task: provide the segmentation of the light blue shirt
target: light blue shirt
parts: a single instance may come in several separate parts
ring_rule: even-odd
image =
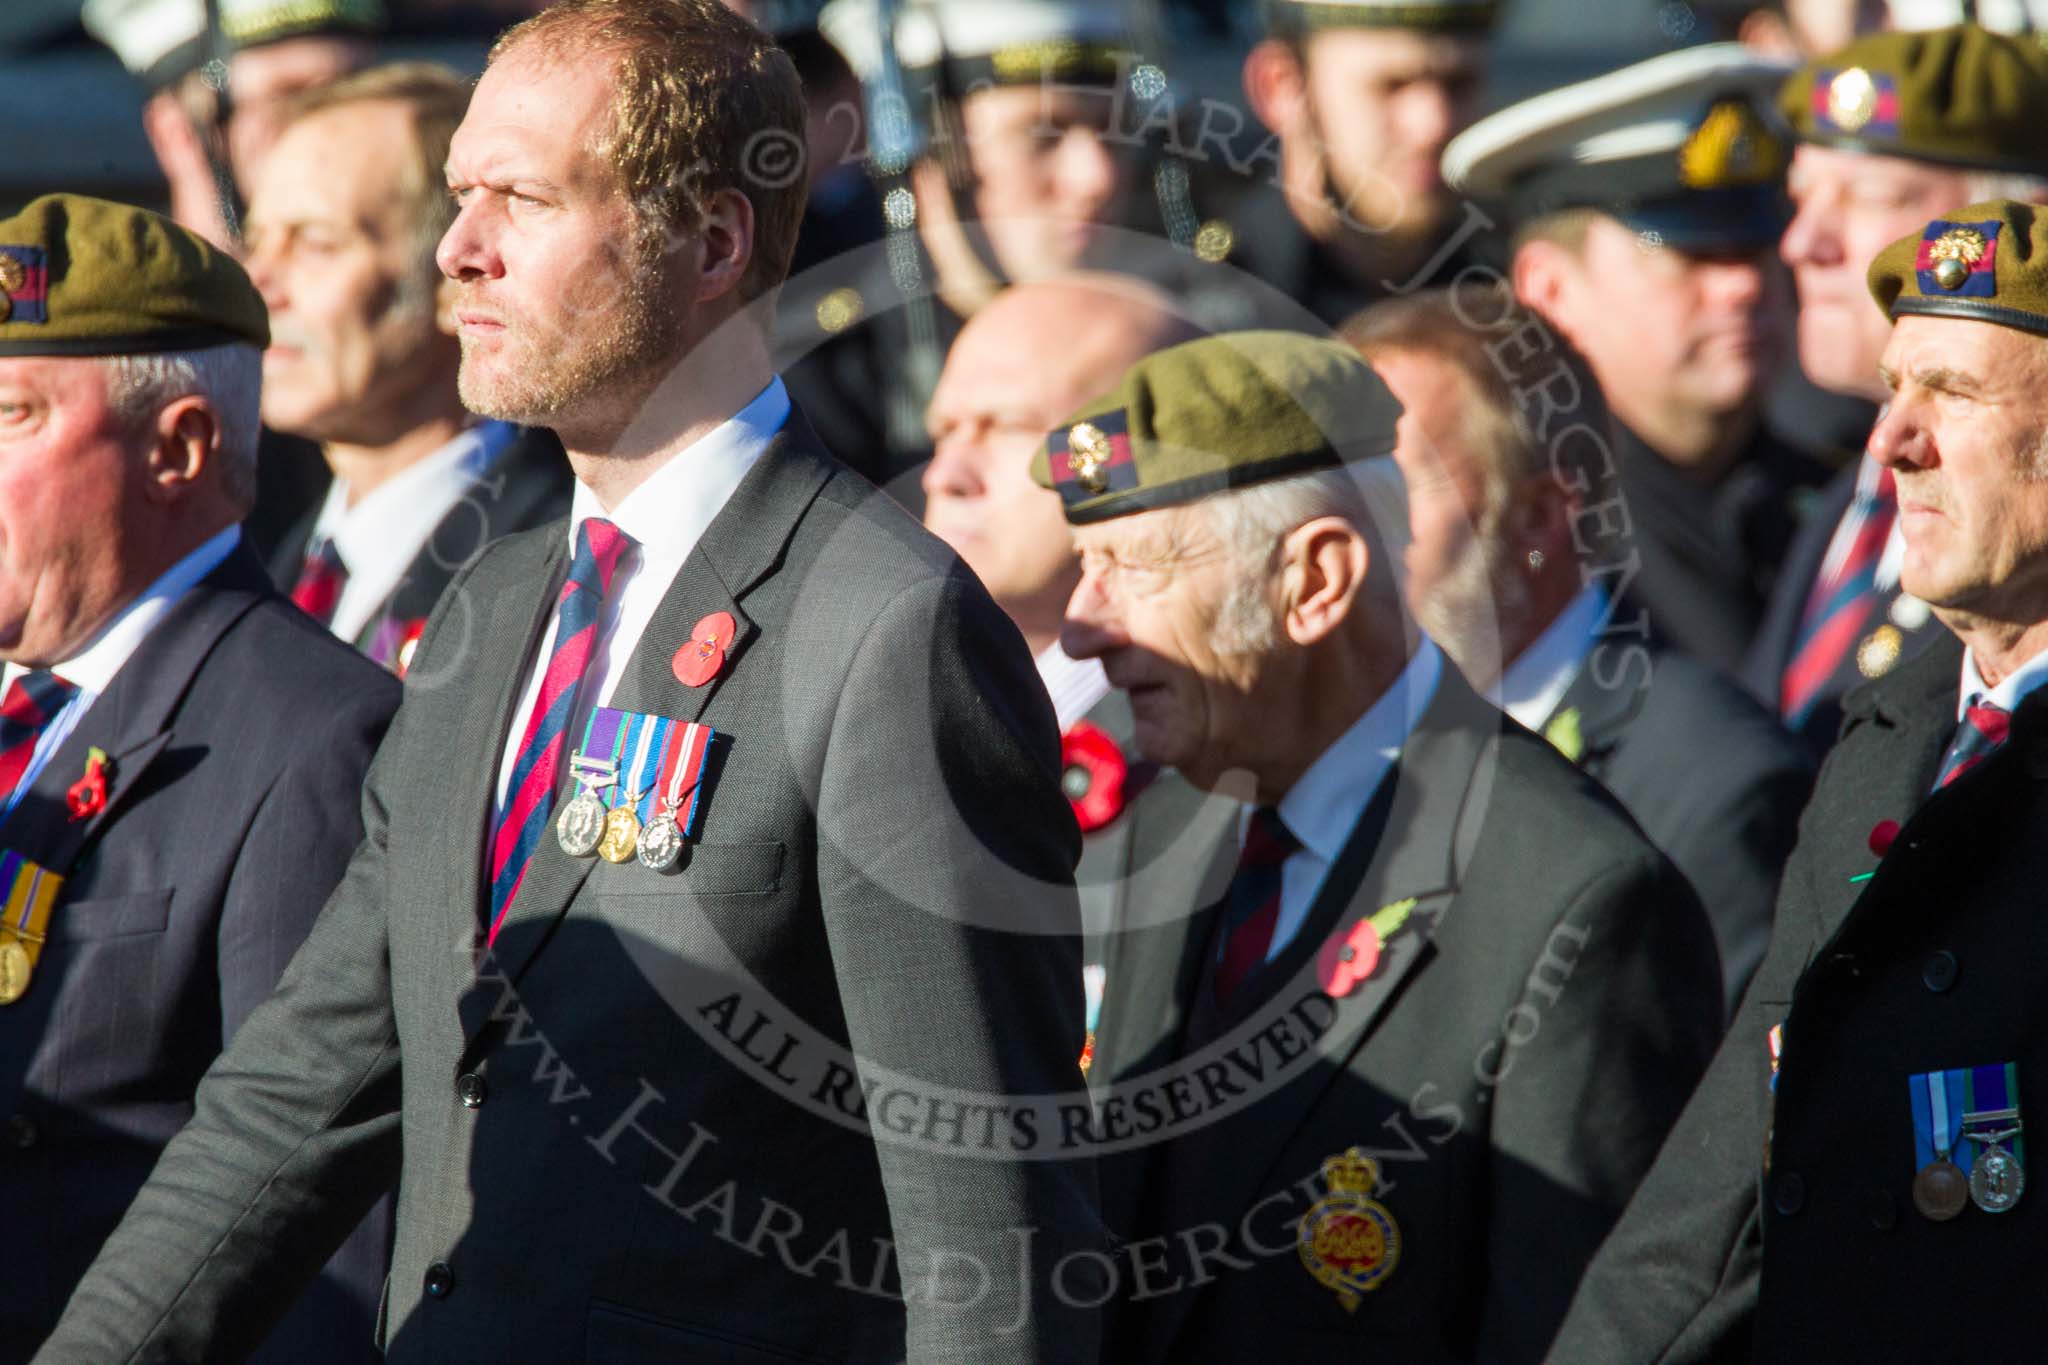
[[[1587,585],[1533,642],[1505,668],[1502,678],[1487,695],[1525,728],[1541,733],[1581,671],[1607,610],[1607,595],[1598,585]]]
[[[1266,960],[1271,962],[1298,932],[1326,878],[1386,774],[1394,767],[1414,726],[1433,699],[1443,670],[1440,648],[1425,637],[1398,679],[1347,731],[1312,763],[1278,804],[1279,817],[1303,847],[1283,863],[1280,906]]]
[[[29,763],[15,789],[7,795],[0,819],[11,813],[21,793],[29,789],[49,759],[67,739],[142,642],[187,593],[225,560],[240,540],[240,526],[230,526],[184,556],[119,613],[77,654],[53,665],[50,671],[79,690],[41,733]],[[0,693],[31,670],[10,662],[0,672]]]

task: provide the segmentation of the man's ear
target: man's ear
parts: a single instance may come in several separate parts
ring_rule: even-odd
[[[150,502],[168,506],[192,496],[213,464],[218,460],[222,435],[218,414],[207,399],[194,395],[179,399],[161,408],[150,428],[151,439],[146,456],[144,495]]]
[[[1337,631],[1350,616],[1374,567],[1367,539],[1352,523],[1340,517],[1320,517],[1297,528],[1284,541],[1282,624],[1290,641],[1300,646],[1313,645]],[[1391,564],[1380,569],[1391,574]]]
[[[1516,297],[1575,345],[1571,286],[1578,263],[1570,251],[1558,243],[1539,238],[1525,243],[1516,251],[1510,266],[1510,273]]]
[[[703,244],[697,291],[697,300],[704,304],[738,292],[755,260],[757,223],[752,199],[735,188],[714,191],[704,209],[702,221],[696,234]]]
[[[1268,130],[1281,135],[1290,135],[1307,120],[1306,73],[1294,47],[1282,40],[1269,38],[1257,43],[1246,56],[1242,72],[1243,89],[1253,113]]]

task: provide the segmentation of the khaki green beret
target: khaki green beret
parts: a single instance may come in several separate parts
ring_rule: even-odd
[[[1961,317],[2048,335],[2048,217],[2036,206],[2016,201],[1991,201],[1956,210],[1884,248],[1868,270],[1868,285],[1878,304],[1894,319],[1907,314]]]
[[[1269,30],[1284,35],[1304,35],[1325,29],[1348,28],[1410,29],[1481,35],[1492,27],[1499,9],[1494,0],[1269,0],[1266,9]]]
[[[159,215],[125,205],[74,195],[49,195],[35,201],[15,217],[0,221],[0,356],[99,356],[202,349],[239,342],[265,347],[269,340],[267,311],[260,294],[239,264],[194,234]]]
[[[1069,523],[1084,524],[1192,501],[1210,494],[1391,453],[1401,406],[1375,372],[1349,346],[1292,332],[1250,331],[1214,335],[1154,353],[1128,370],[1114,391],[1081,409],[1052,433],[1033,459],[1032,476],[1039,485],[1060,492]]]
[[[1780,110],[1800,140],[1914,159],[1958,168],[2033,173],[2048,172],[2048,55],[2034,38],[1995,33],[1971,23],[1936,30],[1875,33],[1797,71],[1780,92]]]

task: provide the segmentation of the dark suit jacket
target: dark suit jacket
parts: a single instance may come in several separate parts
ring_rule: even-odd
[[[366,647],[380,617],[408,622],[426,619],[455,575],[477,558],[493,539],[543,525],[567,514],[574,480],[559,439],[547,428],[523,428],[468,494],[444,516],[408,567],[397,588],[373,617],[358,647]],[[300,574],[322,504],[317,498],[280,542],[268,561],[270,576],[282,592],[289,593]]]
[[[1955,725],[1961,648],[1952,637],[1848,698],[1844,734],[1826,760],[1781,892],[1772,948],[1725,1043],[1642,1190],[1587,1278],[1553,1358],[1561,1364],[1722,1361],[1922,1362],[1975,1354],[2030,1360],[2040,1355],[2043,1204],[2030,1188],[2014,1211],[1993,1215],[1971,1207],[1946,1224],[1925,1220],[1909,1198],[1916,1164],[1908,1082],[1913,1074],[2006,1061],[2018,1064],[2021,1118],[2030,1131],[2048,1067],[2048,1023],[2038,977],[2048,938],[2040,907],[2048,854],[2039,833],[2048,811],[2048,693],[2035,692],[2015,711],[2010,741],[1950,787],[1928,794]],[[1882,860],[1870,849],[1871,828],[1886,818],[1904,824]],[[1767,1032],[1782,1022],[1784,1043],[1773,1112]]]
[[[1835,475],[1791,546],[1762,624],[1741,669],[1743,685],[1776,715],[1781,704],[1783,675],[1791,661],[1801,619],[1835,531],[1853,501],[1859,459]],[[1819,758],[1834,742],[1843,720],[1842,698],[1865,681],[1853,644],[1825,685],[1818,701],[1794,731]],[[1898,658],[1899,663],[1949,635],[1945,628],[1929,614],[1921,614],[1900,628],[1891,611],[1903,592],[1896,584],[1876,597],[1864,627],[1865,632],[1888,621],[1900,629],[1903,642]]]
[[[1093,1162],[1018,1160],[1034,1138],[995,1113],[966,1117],[928,1089],[1001,1097],[1077,1090],[1082,1008],[1072,870],[1079,839],[1060,788],[1056,726],[1022,639],[965,568],[903,512],[821,452],[800,414],[777,436],[693,549],[620,677],[613,705],[711,724],[721,733],[695,849],[673,874],[569,856],[545,837],[482,967],[471,950],[488,889],[482,871],[496,773],[531,658],[567,571],[561,524],[496,542],[450,587],[420,643],[398,719],[363,792],[367,840],[306,948],[203,1089],[199,1111],[77,1295],[45,1361],[229,1361],[380,1186],[405,1162],[383,1339],[393,1362],[1087,1361],[1097,1349],[1092,1318],[1021,1282],[1101,1237]],[[726,666],[710,684],[684,689],[671,663],[704,616],[722,610],[738,625]]]
[[[1583,1267],[1647,1166],[1719,1035],[1718,981],[1709,927],[1685,882],[1600,789],[1538,739],[1484,704],[1447,665],[1438,691],[1288,947],[1238,989],[1252,1003],[1218,1032],[1201,1026],[1217,913],[1173,911],[1217,902],[1235,864],[1237,806],[1167,777],[1137,807],[1127,925],[1112,948],[1094,1079],[1114,1084],[1103,1100],[1105,1211],[1125,1247],[1123,1295],[1113,1302],[1105,1359],[1126,1363],[1380,1359],[1399,1362],[1524,1361],[1541,1357]],[[1379,1198],[1400,1228],[1399,1263],[1352,1312],[1312,1277],[1295,1250],[1296,1229],[1321,1191],[1319,1164],[1355,1145],[1381,1161]],[[1409,896],[1417,901],[1413,926],[1388,940],[1377,973],[1335,1002],[1317,988],[1316,954],[1364,915]]]
[[[67,1298],[171,1138],[190,1117],[200,1076],[277,981],[360,839],[361,779],[399,699],[393,679],[319,632],[272,591],[253,553],[240,547],[157,624],[45,766],[0,829],[0,844],[68,877],[29,993],[0,1012],[0,1104],[11,1149],[0,1168],[11,1289],[0,1297],[0,1360],[24,1361],[55,1324]],[[375,1304],[388,1250],[388,1211],[361,1231],[269,1341],[260,1358],[278,1362],[371,1362]],[[64,797],[96,745],[112,757],[113,774],[104,811],[84,821],[70,820]]]
[[[1652,640],[1603,640],[1597,645],[1550,719],[1575,710],[1583,746],[1578,765],[1609,789],[1648,836],[1684,872],[1706,909],[1720,956],[1725,1017],[1730,1017],[1767,948],[1779,877],[1796,838],[1798,816],[1811,788],[1814,763],[1804,748],[1734,684],[1704,665]]]
[[[1828,476],[1827,467],[1762,428],[1718,485],[1706,489],[1619,424],[1615,427],[1620,489],[1628,507],[1617,545],[1625,566],[1609,592],[1630,594],[1648,609],[1651,628],[1663,639],[1730,677],[1737,676],[1796,534]]]

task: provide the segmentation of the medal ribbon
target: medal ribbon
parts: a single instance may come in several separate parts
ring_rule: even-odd
[[[12,851],[0,852],[0,916],[0,939],[19,940],[33,967],[39,957],[47,931],[47,926],[65,878]]]
[[[623,768],[612,804],[614,809],[630,805],[642,826],[650,820],[660,773],[660,760],[665,729],[673,725],[665,717],[621,711],[624,739],[621,753],[632,755]]]
[[[619,721],[626,714],[609,708],[594,708],[586,724],[583,740],[572,760],[572,770],[581,785],[583,773],[597,764],[608,763],[616,770],[624,745]]]
[[[2017,1098],[2016,1064],[1974,1066],[1968,1072],[1969,1114],[1973,1116],[2011,1110],[2015,1116],[2010,1118],[1984,1119],[1970,1124],[1965,1136],[1974,1146],[1977,1132],[1992,1133],[2019,1126]],[[1996,1144],[2023,1161],[2022,1134],[2014,1134]]]
[[[664,756],[663,807],[671,811],[685,839],[695,839],[702,792],[702,778],[715,732],[711,727],[693,722],[685,726],[677,726]],[[689,797],[687,808],[682,803],[686,793]]]
[[[1953,1116],[1963,1113],[1967,1100],[1962,1081],[1967,1073],[1959,1071],[1939,1071],[1913,1075],[1909,1081],[1916,1146],[1916,1170],[1926,1167],[1945,1152],[1949,1160],[1967,1170],[1968,1163],[1956,1138]]]

